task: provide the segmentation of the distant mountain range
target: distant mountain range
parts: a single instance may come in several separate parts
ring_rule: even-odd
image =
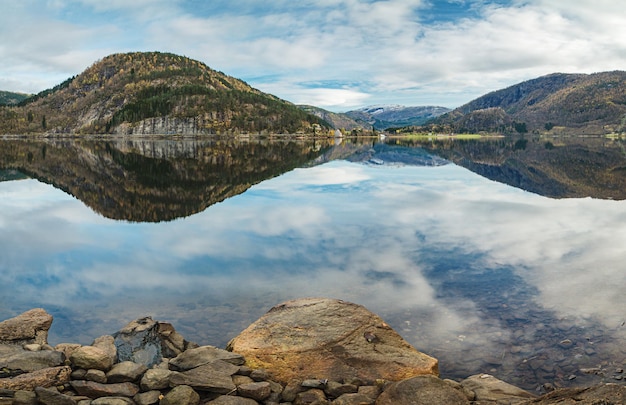
[[[342,113],[334,113],[315,106],[301,105],[300,108],[325,120],[335,128],[340,129],[344,129],[349,131],[356,130],[385,130],[391,128],[422,125],[432,119],[450,111],[448,108],[435,106],[412,106],[390,105],[374,105]]]
[[[520,83],[485,95],[451,111],[444,107],[383,105],[371,106],[342,113],[335,113],[313,106],[298,106],[253,88],[243,81],[213,70],[201,62],[173,54],[156,52],[137,52],[111,55],[95,63],[79,75],[33,96],[0,91],[0,133],[155,134],[303,133],[329,135],[337,129],[359,135],[392,128],[395,132],[474,133],[491,133],[514,134],[518,133],[585,134],[621,133],[626,131],[626,72],[619,71],[590,74],[570,74],[556,73]]]
[[[412,106],[390,105],[374,105],[346,112],[345,115],[364,125],[368,125],[377,129],[386,129],[394,127],[404,127],[414,125],[422,125],[430,120],[450,111],[448,108],[437,106]]]
[[[31,96],[32,95],[21,93],[12,92],[6,91],[0,91],[0,105],[17,105],[17,104]]]

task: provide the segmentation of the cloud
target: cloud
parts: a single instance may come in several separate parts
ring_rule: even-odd
[[[626,64],[626,31],[619,2],[609,0],[560,2],[552,0],[524,0],[465,2],[335,0],[294,2],[280,1],[261,3],[247,0],[203,2],[151,0],[129,1],[57,0],[43,3],[30,0],[5,4],[0,19],[0,39],[2,44],[20,43],[20,47],[0,45],[0,88],[34,92],[50,87],[84,69],[96,60],[110,53],[134,50],[157,50],[174,52],[201,60],[210,66],[291,101],[343,110],[365,103],[435,104],[455,107],[490,91],[553,72],[587,72],[620,69]],[[451,6],[456,13],[445,14]]]

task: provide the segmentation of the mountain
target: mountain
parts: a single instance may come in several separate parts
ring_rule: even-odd
[[[22,101],[26,99],[31,96],[29,94],[19,93],[4,91],[0,91],[0,105],[15,105]]]
[[[395,127],[403,127],[415,125],[421,125],[432,119],[450,111],[448,108],[435,106],[411,106],[389,105],[374,105],[346,112],[345,114],[367,129],[373,127],[380,130]]]
[[[427,106],[416,106],[410,107],[398,105],[375,105],[361,108],[343,113],[334,113],[315,106],[305,105],[300,105],[299,107],[309,113],[317,116],[332,125],[333,128],[351,131],[369,131],[373,128],[377,130],[382,130],[394,127],[401,127],[413,125],[421,125],[433,118],[434,118],[451,110],[445,107]]]
[[[556,73],[520,83],[507,88],[489,93],[431,121],[427,127],[434,132],[457,132],[464,133],[481,131],[507,133],[543,132],[560,133],[599,134],[626,131],[626,71],[614,71],[591,74],[570,74]]]
[[[316,116],[330,124],[333,128],[351,131],[354,130],[365,129],[362,124],[356,121],[344,113],[335,113],[318,107],[307,105],[299,105],[300,108],[308,113]],[[371,130],[371,125],[366,128]]]
[[[187,134],[220,133],[287,133],[328,131],[331,127],[318,117],[309,114],[290,103],[250,87],[247,83],[214,70],[199,61],[168,53],[152,52],[137,52],[110,55],[95,63],[81,74],[21,102],[18,107],[4,107],[0,112],[0,133],[58,133],[97,134],[162,134],[166,133]]]

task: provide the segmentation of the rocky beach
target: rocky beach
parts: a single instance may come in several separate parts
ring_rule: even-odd
[[[460,404],[626,404],[626,386],[614,383],[604,383],[591,386],[562,388],[545,383],[545,394],[538,396],[488,374],[473,375],[459,381],[440,378],[438,360],[415,349],[379,317],[360,305],[338,300],[322,298],[308,298],[285,302],[274,307],[222,348],[188,342],[171,324],[146,317],[135,320],[115,333],[95,338],[92,344],[62,343],[51,347],[46,339],[54,318],[42,308],[36,308],[0,323],[0,404],[33,405],[72,405],[225,404],[229,405],[320,404],[354,405],[421,404],[437,405]]]

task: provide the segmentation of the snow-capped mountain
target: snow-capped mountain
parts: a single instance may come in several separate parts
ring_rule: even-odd
[[[413,106],[391,105],[373,105],[350,111],[345,113],[346,115],[365,126],[372,126],[377,129],[385,129],[391,127],[400,127],[414,125],[421,125],[431,119],[450,111],[448,108],[437,106]]]

